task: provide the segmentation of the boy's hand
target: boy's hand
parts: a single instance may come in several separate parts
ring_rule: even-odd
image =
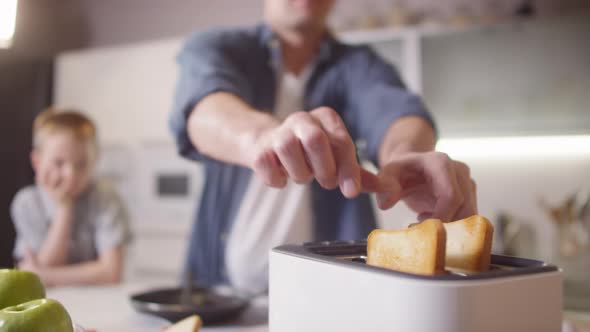
[[[76,197],[73,182],[70,178],[62,177],[56,172],[52,172],[52,169],[45,172],[38,173],[36,180],[37,184],[46,190],[54,201],[61,206],[72,206]]]
[[[39,262],[38,255],[31,249],[27,247],[25,250],[24,257],[18,264],[18,269],[32,272],[38,275],[42,282],[45,287],[51,287],[56,286],[48,279],[48,273],[50,270],[50,268],[44,266]]]
[[[37,259],[37,257],[36,253],[31,250],[28,246],[25,250],[24,257],[18,264],[18,268],[22,270],[24,270],[32,272],[40,276],[41,278],[41,267]]]

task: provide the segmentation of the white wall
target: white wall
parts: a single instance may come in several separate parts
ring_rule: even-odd
[[[172,1],[150,0],[78,0],[86,13],[85,20],[89,34],[87,42],[89,47],[101,47],[107,45],[121,45],[141,41],[147,41],[186,35],[195,30],[208,28],[214,26],[236,26],[253,24],[259,21],[262,15],[263,0],[214,0],[176,0]]]
[[[170,137],[167,126],[167,116],[171,108],[177,71],[175,57],[181,45],[181,39],[174,39],[139,44],[66,53],[57,57],[55,80],[55,101],[58,105],[76,107],[88,113],[99,125],[101,142],[105,144],[118,144],[138,146],[144,141],[169,141]]]

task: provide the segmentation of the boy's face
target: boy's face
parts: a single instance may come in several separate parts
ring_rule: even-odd
[[[78,139],[73,135],[69,133],[53,133],[47,135],[41,144],[37,148],[33,150],[31,157],[33,166],[36,172],[36,182],[53,196],[53,198],[58,200],[75,198],[86,189],[90,180],[96,159],[96,154],[95,147],[89,142]]]

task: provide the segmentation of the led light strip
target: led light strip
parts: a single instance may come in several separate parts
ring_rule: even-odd
[[[456,138],[440,139],[437,145],[437,150],[449,154],[452,158],[461,159],[511,159],[534,158],[565,157],[590,157],[590,135],[574,135],[570,136],[535,136],[501,137],[461,138]]]

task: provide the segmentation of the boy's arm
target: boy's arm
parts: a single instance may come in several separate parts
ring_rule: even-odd
[[[55,215],[51,223],[47,236],[37,254],[37,260],[40,265],[46,267],[55,267],[67,264],[68,246],[70,240],[71,232],[74,216],[74,205],[73,204],[62,204],[58,205]]]
[[[124,251],[123,246],[119,246],[101,253],[97,260],[77,264],[54,267],[41,266],[38,261],[37,257],[30,251],[26,254],[24,259],[19,263],[19,268],[37,273],[40,277],[45,285],[49,287],[80,284],[102,284],[117,283],[121,281],[123,272],[123,261]]]

